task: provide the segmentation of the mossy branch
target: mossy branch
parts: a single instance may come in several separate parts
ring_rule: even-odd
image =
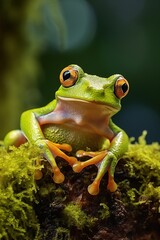
[[[35,170],[42,166],[34,164],[41,161],[43,156],[42,152],[39,148],[25,144],[17,148],[11,147],[8,153],[2,145],[0,148],[0,215],[0,239],[13,240],[26,239],[42,240],[64,239],[68,240],[75,239],[73,235],[77,234],[77,240],[82,239],[101,239],[110,236],[107,229],[112,227],[113,222],[115,232],[115,225],[119,229],[122,223],[129,224],[129,220],[133,229],[128,231],[135,231],[135,218],[140,216],[140,223],[137,218],[137,227],[142,224],[144,229],[151,225],[158,226],[159,222],[158,218],[160,194],[160,144],[157,143],[147,144],[145,140],[146,133],[144,132],[137,142],[130,144],[128,151],[118,163],[116,170],[115,178],[118,184],[118,190],[114,193],[107,192],[107,176],[102,181],[100,195],[93,197],[88,194],[86,187],[94,177],[96,169],[91,167],[87,168],[81,173],[74,173],[72,170],[63,160],[59,159],[58,164],[67,178],[63,184],[55,184],[52,180],[50,171],[46,170],[48,164],[44,162],[45,165],[43,171],[44,177],[37,182],[34,180]],[[117,230],[113,239],[119,239],[118,234],[125,237],[127,233],[122,234],[122,232]],[[142,219],[145,212],[145,219],[143,224]],[[101,232],[101,228],[106,229]]]

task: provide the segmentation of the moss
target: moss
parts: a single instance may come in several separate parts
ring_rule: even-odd
[[[75,227],[78,229],[84,229],[86,227],[90,227],[95,224],[95,222],[97,219],[87,215],[81,208],[81,206],[77,204],[73,203],[69,203],[64,209],[63,213],[65,218],[67,222],[67,224],[69,228],[74,226]]]
[[[56,229],[56,233],[54,238],[53,236],[53,240],[71,240],[70,236],[70,232],[69,229],[63,228],[64,227],[59,227]]]
[[[99,195],[93,197],[87,193],[87,186],[92,181],[96,173],[95,166],[87,168],[80,173],[74,173],[71,167],[58,157],[57,162],[66,178],[63,184],[55,184],[52,180],[49,165],[46,161],[43,171],[43,178],[35,183],[34,176],[35,168],[40,168],[40,166],[35,166],[35,162],[41,160],[41,152],[38,148],[25,144],[19,148],[11,147],[8,153],[1,145],[0,150],[0,168],[1,172],[0,179],[0,239],[15,239],[52,240],[63,239],[67,240],[92,239],[114,239],[118,240],[123,239],[129,240],[131,235],[136,239],[143,234],[149,233],[151,237],[154,228],[154,235],[157,236],[160,222],[158,216],[159,210],[160,188],[160,145],[157,143],[147,144],[145,139],[146,133],[145,131],[136,143],[130,143],[129,150],[119,162],[116,169],[115,178],[118,184],[118,190],[114,193],[107,192],[107,174],[103,177]],[[158,238],[153,237],[154,240],[160,239],[158,234]]]
[[[32,205],[35,198],[35,192],[37,191],[37,187],[34,180],[35,165],[33,164],[35,160],[40,158],[40,153],[39,149],[25,145],[24,145],[19,148],[11,147],[10,152],[6,152],[6,151],[2,146],[0,149],[0,172],[1,170],[0,180],[0,239],[5,239],[9,240],[14,239],[34,239],[38,233],[39,229],[39,224]]]
[[[100,207],[101,207],[99,211],[98,210],[99,216],[99,218],[103,220],[106,219],[108,219],[110,217],[110,213],[109,208],[107,205],[108,204],[102,203],[100,203]]]
[[[125,180],[119,184],[127,189],[127,195],[130,199],[129,203],[132,204],[136,203],[141,203],[145,200],[148,201],[154,198],[154,201],[158,201],[160,198],[160,185],[159,187],[160,181],[160,144],[158,143],[147,144],[145,139],[146,137],[147,132],[145,130],[142,135],[142,136],[139,137],[138,142],[130,144],[128,152],[127,152],[123,158],[125,162],[124,168],[127,173],[128,176],[127,181]]]

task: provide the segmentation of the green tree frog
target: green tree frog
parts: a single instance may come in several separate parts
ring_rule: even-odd
[[[46,106],[26,111],[22,114],[20,124],[22,130],[14,130],[8,133],[4,139],[4,143],[7,148],[11,145],[19,146],[27,141],[38,146],[44,150],[44,158],[48,161],[51,166],[53,174],[53,181],[56,183],[62,183],[64,180],[64,176],[57,164],[55,160],[57,155],[67,161],[75,172],[79,172],[86,167],[90,165],[96,165],[98,169],[97,174],[94,180],[88,187],[88,192],[92,195],[97,195],[99,191],[100,182],[105,173],[108,171],[108,183],[107,188],[112,192],[116,190],[117,186],[114,180],[114,174],[116,165],[118,161],[128,148],[128,137],[126,133],[112,122],[111,117],[121,109],[121,99],[129,92],[129,85],[127,81],[122,75],[116,74],[106,78],[99,77],[95,75],[90,75],[86,73],[77,65],[72,64],[62,70],[60,74],[60,81],[61,85],[55,95],[55,99]],[[88,160],[83,161],[79,159],[84,156],[88,156]],[[41,178],[40,172],[36,178]],[[70,152],[69,156],[66,152]]]

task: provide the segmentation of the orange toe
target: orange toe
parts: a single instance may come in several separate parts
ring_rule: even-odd
[[[115,192],[117,189],[117,185],[113,179],[111,180],[110,180],[107,186],[107,189],[111,192]]]
[[[63,172],[62,174],[60,170],[57,166],[53,171],[54,175],[53,176],[53,180],[55,183],[59,183],[58,184],[63,182],[65,178],[63,174]]]
[[[99,182],[98,181],[94,181],[93,183],[88,186],[88,192],[92,195],[97,195],[99,192]]]
[[[83,170],[82,162],[78,162],[78,160],[72,167],[73,171],[77,173],[81,172],[82,168]]]

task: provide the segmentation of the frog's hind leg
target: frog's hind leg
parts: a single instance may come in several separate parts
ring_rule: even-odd
[[[14,130],[10,131],[5,137],[4,140],[4,144],[7,150],[10,147],[8,146],[12,146],[19,147],[22,143],[23,145],[26,141],[27,143],[27,140],[22,131],[20,130]]]

